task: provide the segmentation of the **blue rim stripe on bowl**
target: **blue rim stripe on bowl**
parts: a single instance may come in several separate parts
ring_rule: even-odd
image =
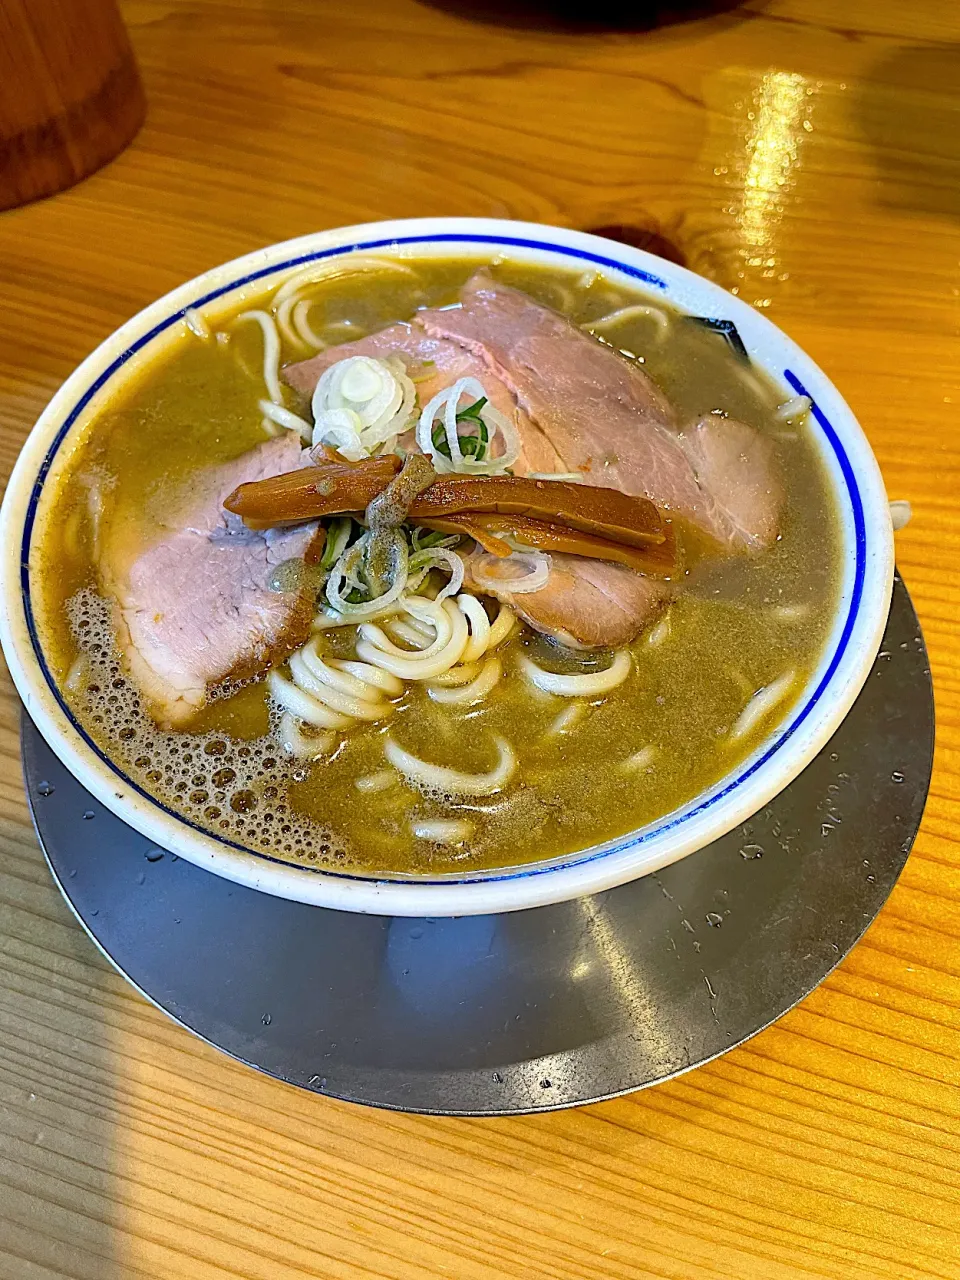
[[[649,272],[588,251],[524,238],[464,233],[444,233],[380,239],[308,253],[258,270],[206,294],[164,319],[128,347],[95,379],[72,408],[44,457],[28,503],[21,549],[21,583],[27,628],[34,652],[51,694],[82,741],[117,778],[169,817],[231,849],[276,865],[348,881],[442,887],[453,885],[487,884],[551,873],[610,857],[647,842],[706,810],[736,790],[774,756],[808,718],[831,681],[849,645],[863,595],[866,569],[866,531],[863,504],[852,466],[837,433],[798,377],[788,369],[782,375],[797,394],[811,399],[813,415],[839,465],[849,499],[855,533],[855,570],[850,605],[837,646],[817,687],[766,752],[719,790],[711,793],[691,809],[682,808],[662,822],[594,852],[543,865],[491,874],[431,879],[416,877],[367,876],[284,860],[217,836],[165,805],[131,779],[99,749],[68,706],[50,672],[37,633],[29,581],[29,553],[42,486],[64,438],[95,395],[132,357],[183,317],[186,310],[201,307],[237,289],[269,276],[331,256],[418,243],[466,243],[528,248],[566,256],[613,269],[665,290],[667,282]]]

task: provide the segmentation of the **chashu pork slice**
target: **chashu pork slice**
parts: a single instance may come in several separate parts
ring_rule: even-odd
[[[400,322],[367,337],[326,349],[310,359],[286,366],[282,374],[287,383],[305,395],[311,396],[321,375],[332,365],[344,359],[362,355],[382,360],[394,356],[400,358],[408,374],[416,383],[419,406],[424,407],[434,395],[461,378],[472,377],[481,380],[490,402],[511,420],[517,422],[521,435],[530,430],[524,414],[519,410],[512,392],[493,375],[481,359],[457,343],[428,335],[415,319],[411,323]],[[407,444],[415,450],[416,446],[411,437]]]
[[[517,423],[523,449],[515,473],[580,472],[585,482],[648,497],[660,508],[675,514],[728,553],[768,547],[777,537],[783,492],[771,442],[752,428],[725,416],[708,416],[690,428],[678,429],[672,408],[644,370],[517,289],[501,284],[482,269],[463,286],[460,305],[419,311],[409,323],[395,324],[367,338],[333,347],[308,360],[287,367],[283,374],[290,384],[308,395],[328,366],[352,355],[399,356],[417,383],[420,405],[461,376],[472,376],[482,383],[492,403]]]
[[[783,494],[770,441],[751,428],[728,418],[709,416],[687,430],[678,430],[672,408],[644,371],[520,291],[498,283],[481,270],[462,288],[460,306],[418,312],[410,323],[397,324],[361,340],[331,348],[284,371],[289,383],[310,394],[323,370],[350,355],[399,356],[417,383],[420,404],[461,376],[477,377],[493,403],[517,423],[523,447],[516,473],[580,472],[586,482],[645,496],[691,525],[726,552],[763,549],[777,538]],[[634,637],[659,614],[672,589],[619,566],[554,554],[551,581],[539,592],[516,597],[503,594],[535,629],[579,645],[618,645]]]
[[[534,629],[572,648],[618,647],[628,643],[657,618],[671,598],[670,585],[660,580],[644,576],[618,564],[554,552],[551,556],[551,571],[547,583],[539,590],[520,594],[509,592],[509,577],[505,578],[503,592],[497,591],[494,576],[496,567],[491,557],[485,559],[484,586],[479,589],[471,571],[473,557],[465,560],[466,587],[492,594],[510,606]]]
[[[666,585],[619,566],[568,555],[554,555],[550,582],[539,592],[514,596],[505,591],[500,598],[512,605],[532,628],[574,647],[615,647],[629,641],[655,619],[670,596]],[[428,335],[416,319],[410,323],[399,323],[363,339],[333,347],[308,360],[285,367],[284,376],[291,386],[309,396],[323,372],[339,360],[359,355],[376,357],[399,356],[417,385],[419,403],[426,404],[432,396],[461,377],[473,376],[480,380],[493,404],[517,423],[525,453],[517,472],[555,472],[569,469],[558,452],[518,406],[511,390],[491,372],[486,362],[457,343]]]
[[[276,592],[270,589],[269,578],[284,560],[310,558],[316,549],[319,533],[317,524],[258,532],[248,529],[239,518],[222,509],[223,499],[239,484],[294,470],[301,465],[301,444],[296,433],[286,432],[229,462],[202,469],[193,475],[171,505],[158,515],[143,510],[119,512],[105,532],[100,562],[102,587],[113,599],[117,640],[126,668],[140,690],[148,711],[161,727],[180,728],[203,706],[210,688],[227,677],[245,678],[256,674],[297,647],[309,635],[314,595],[306,590]]]
[[[525,451],[517,472],[547,470],[540,462],[547,447],[555,453],[554,471],[582,471],[585,482],[644,496],[691,525],[726,552],[761,549],[775,540],[783,497],[771,442],[746,425],[720,416],[705,419],[689,431],[678,431],[671,406],[644,370],[517,289],[498,283],[485,271],[479,271],[462,288],[460,307],[420,311],[415,320],[432,337],[458,343],[480,359],[494,379],[512,392],[525,420],[521,432]],[[730,483],[737,489],[731,502]]]

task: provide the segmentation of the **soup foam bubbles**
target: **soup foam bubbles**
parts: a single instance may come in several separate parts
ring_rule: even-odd
[[[156,726],[145,711],[141,697],[123,671],[117,651],[109,603],[88,588],[77,592],[68,603],[69,622],[81,656],[68,683],[87,704],[87,721],[94,735],[134,782],[192,823],[257,851],[294,862],[341,866],[352,859],[348,844],[330,830],[290,808],[287,798],[289,784],[302,778],[302,764],[287,759],[271,736],[241,741],[221,732],[196,733],[164,731]]]

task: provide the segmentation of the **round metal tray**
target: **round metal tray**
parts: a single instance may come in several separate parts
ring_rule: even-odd
[[[155,847],[100,806],[59,763],[26,716],[22,728],[24,770],[32,812],[51,871],[83,926],[119,971],[162,1010],[210,1043],[266,1073],[316,1092],[382,1107],[446,1114],[520,1113],[581,1104],[653,1084],[717,1056],[764,1028],[812,990],[856,943],[891,891],[915,838],[929,785],[934,731],[932,690],[923,639],[908,594],[898,578],[883,646],[866,687],[832,742],[792,785],[742,828],[658,874],[604,893],[564,904],[497,916],[421,920],[354,915],[288,902],[232,884]]]

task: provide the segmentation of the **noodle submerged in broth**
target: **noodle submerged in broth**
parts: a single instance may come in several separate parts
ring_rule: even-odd
[[[533,393],[518,406],[477,361],[446,370],[450,337],[425,337],[415,358],[404,335],[363,356],[337,348],[411,319],[430,335],[482,264],[475,260],[356,259],[300,271],[230,315],[187,314],[181,333],[150,361],[143,361],[86,426],[83,439],[44,496],[34,551],[42,641],[73,712],[108,756],[167,807],[220,837],[282,859],[377,876],[501,867],[563,855],[631,831],[678,807],[731,771],[785,716],[818,660],[834,612],[839,574],[839,528],[802,400],[784,396],[717,336],[667,307],[593,273],[579,275],[498,261],[484,280],[521,290],[619,361],[651,378],[651,415],[670,405],[695,472],[709,466],[726,423],[761,440],[784,481],[775,530],[746,551],[716,544],[691,520],[638,496],[605,506],[597,487],[615,489],[647,427],[643,415],[604,452],[568,469],[524,463],[530,421],[549,417]],[[201,691],[187,689],[167,716],[132,649],[124,593],[137,581],[137,537],[148,551],[183,523],[201,478],[267,443],[291,462],[279,486],[269,468],[226,500],[241,513],[208,535],[228,556],[254,541],[270,567],[258,581],[257,626],[281,602],[292,602],[281,642],[257,641],[256,654]],[[643,585],[635,634],[605,645],[596,618],[541,622],[546,587],[562,602],[585,560]],[[298,389],[296,365],[313,357],[327,366]],[[189,606],[201,617],[210,600],[200,580]],[[107,566],[120,541],[133,543],[119,569]],[[528,476],[526,487],[502,483],[511,474]],[[153,674],[166,660],[150,652]]]

